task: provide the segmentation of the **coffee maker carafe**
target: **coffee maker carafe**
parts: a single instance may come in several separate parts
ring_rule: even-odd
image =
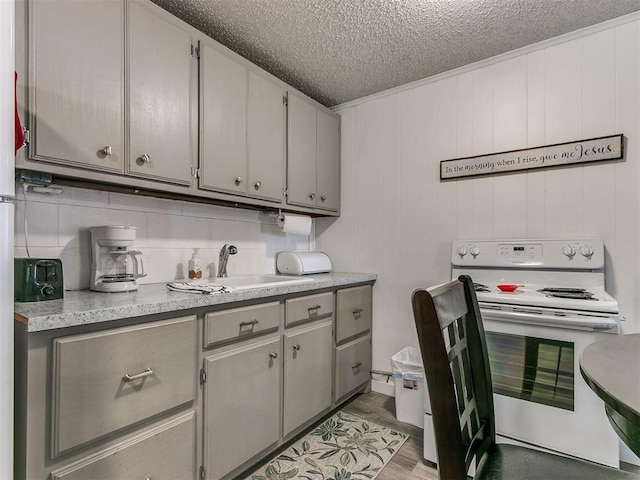
[[[137,279],[145,276],[141,252],[130,249],[135,241],[136,235],[136,228],[127,226],[100,226],[90,228],[91,244],[91,290],[103,292],[123,292],[137,290],[138,286]]]

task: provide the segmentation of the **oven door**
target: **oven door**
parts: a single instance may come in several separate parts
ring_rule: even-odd
[[[607,420],[602,402],[588,387],[579,373],[579,357],[585,347],[607,335],[598,332],[510,322],[491,318],[494,311],[481,309],[486,336],[494,392],[494,402],[498,440],[508,443],[522,442],[544,449],[585,459],[618,468],[619,464],[619,451],[618,438]]]

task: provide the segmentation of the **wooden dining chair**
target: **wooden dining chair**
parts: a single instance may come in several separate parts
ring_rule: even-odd
[[[589,462],[513,445],[496,443],[492,384],[484,330],[472,281],[469,276],[462,276],[452,282],[429,290],[419,289],[412,294],[412,305],[429,393],[436,443],[438,472],[440,480],[465,480],[472,464],[476,466],[474,479],[532,480],[574,479],[579,480],[632,479],[639,480],[640,476]]]

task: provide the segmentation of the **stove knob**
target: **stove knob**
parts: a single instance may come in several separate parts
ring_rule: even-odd
[[[586,258],[590,260],[594,253],[593,247],[589,246],[590,245],[585,245],[580,248],[580,254]]]
[[[467,250],[465,246],[460,246],[457,250],[458,255],[462,258],[467,254]]]
[[[574,247],[570,245],[566,245],[566,246],[562,248],[562,253],[571,260],[575,256],[576,252],[575,248]]]
[[[480,248],[477,246],[473,246],[470,251],[471,254],[474,259],[478,256],[480,252]]]

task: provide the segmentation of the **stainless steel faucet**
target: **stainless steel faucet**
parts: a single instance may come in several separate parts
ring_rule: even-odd
[[[238,251],[236,247],[232,245],[225,244],[220,251],[219,258],[218,272],[217,277],[227,277],[227,264],[229,255],[235,255]]]

